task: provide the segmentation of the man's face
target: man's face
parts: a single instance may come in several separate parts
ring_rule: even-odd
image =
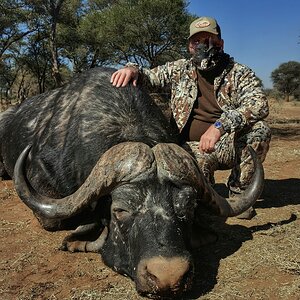
[[[209,39],[211,39],[211,42],[214,47],[223,49],[223,44],[224,44],[223,40],[218,37],[217,35],[207,32],[200,32],[195,34],[189,39],[188,48],[191,55],[195,54],[196,49],[199,44],[205,44],[208,48],[209,46]]]

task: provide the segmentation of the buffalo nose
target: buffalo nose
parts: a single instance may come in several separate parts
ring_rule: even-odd
[[[148,259],[145,259],[140,262],[138,267],[137,278],[138,280],[137,285],[137,289],[143,294],[176,294],[185,290],[188,288],[189,282],[192,273],[191,270],[192,269],[190,261],[186,258],[182,257],[178,257],[168,258],[159,256]]]

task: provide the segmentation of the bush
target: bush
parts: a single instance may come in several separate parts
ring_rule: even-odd
[[[284,97],[284,95],[276,89],[265,89],[265,92],[268,98],[272,98],[278,100],[282,100]]]

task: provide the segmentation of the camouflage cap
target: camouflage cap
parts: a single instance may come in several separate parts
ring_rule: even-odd
[[[209,32],[218,36],[221,37],[221,31],[219,26],[216,20],[210,17],[200,17],[192,22],[190,26],[190,33],[189,38],[195,34],[199,32]]]

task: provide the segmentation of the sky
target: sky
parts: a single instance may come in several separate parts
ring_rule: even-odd
[[[207,16],[214,17],[217,21],[221,28],[225,52],[231,55],[238,62],[249,66],[263,82],[265,88],[272,88],[271,72],[280,66],[280,64],[290,61],[300,61],[300,0],[193,0],[189,0],[188,12],[197,16]]]

